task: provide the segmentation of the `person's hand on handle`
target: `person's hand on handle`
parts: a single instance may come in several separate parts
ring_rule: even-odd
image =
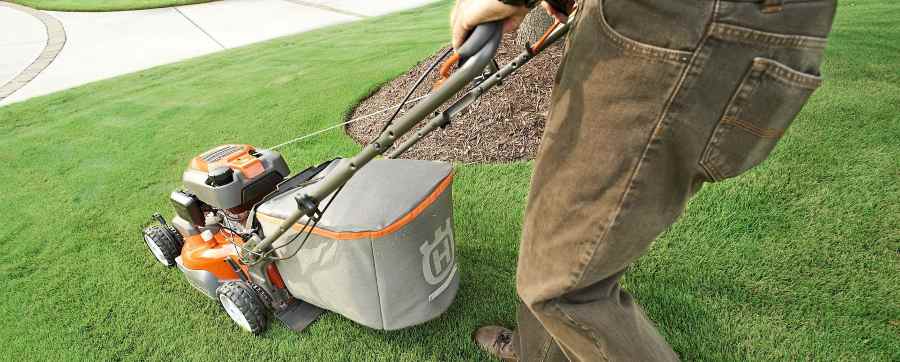
[[[577,7],[576,1],[572,0],[557,0],[556,3],[565,8],[567,12],[565,13],[561,12],[548,2],[546,1],[542,1],[542,6],[548,14],[554,18],[561,23],[565,23],[568,18],[568,14],[571,14]]]
[[[452,39],[452,45],[457,50],[465,41],[470,31],[480,24],[493,21],[504,20],[503,25],[503,33],[512,32],[516,30],[530,10],[525,6],[519,6],[509,5],[497,0],[458,0],[451,15]]]

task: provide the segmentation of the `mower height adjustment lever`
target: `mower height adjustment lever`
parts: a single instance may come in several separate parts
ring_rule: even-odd
[[[160,224],[164,226],[166,226],[168,225],[165,219],[161,214],[157,212],[152,215],[152,218]]]

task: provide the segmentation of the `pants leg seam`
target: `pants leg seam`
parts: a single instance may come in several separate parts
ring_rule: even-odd
[[[557,311],[559,313],[564,316],[568,323],[575,327],[584,331],[589,334],[593,341],[595,346],[601,355],[604,361],[609,361],[609,357],[605,353],[600,343],[599,344],[600,339],[599,332],[589,326],[580,323],[561,308],[559,306],[557,302],[550,302]]]
[[[547,361],[547,357],[549,353],[552,344],[555,343],[552,336],[548,333],[547,334],[548,339],[544,344],[544,345],[541,349],[541,355],[540,362],[544,362]]]

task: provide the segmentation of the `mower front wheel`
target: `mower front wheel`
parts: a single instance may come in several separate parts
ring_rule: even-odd
[[[143,236],[146,245],[153,255],[159,262],[168,267],[173,267],[176,263],[175,258],[179,256],[184,242],[180,234],[173,227],[162,225],[157,225],[144,229]]]
[[[265,307],[257,296],[255,291],[246,283],[242,281],[229,281],[218,287],[216,292],[219,300],[223,308],[232,320],[236,324],[244,330],[253,334],[258,335],[266,329],[268,322],[268,317]]]

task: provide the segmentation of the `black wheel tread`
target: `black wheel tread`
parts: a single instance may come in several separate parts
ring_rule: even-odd
[[[180,234],[171,227],[157,226],[149,228],[145,231],[155,242],[162,252],[164,256],[170,264],[169,267],[175,266],[175,258],[180,255],[183,244],[183,240]]]
[[[252,334],[258,335],[264,331],[268,324],[268,315],[264,306],[249,285],[242,281],[227,282],[217,288],[217,296],[224,295],[231,300],[244,315],[250,325]]]

